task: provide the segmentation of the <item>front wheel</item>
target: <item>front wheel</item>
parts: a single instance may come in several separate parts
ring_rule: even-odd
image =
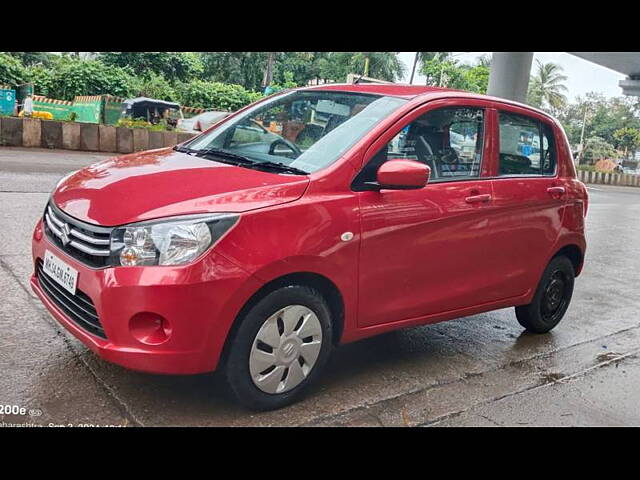
[[[559,256],[552,259],[544,271],[531,304],[516,307],[515,312],[519,323],[528,330],[535,333],[547,333],[557,325],[563,317],[569,306],[573,291],[575,274],[571,261],[567,257]]]
[[[231,341],[229,355],[225,369],[227,381],[239,402],[254,410],[269,410],[283,407],[295,401],[319,374],[327,360],[332,347],[332,327],[330,310],[321,294],[310,287],[292,285],[275,290],[256,303],[241,319],[239,329]]]

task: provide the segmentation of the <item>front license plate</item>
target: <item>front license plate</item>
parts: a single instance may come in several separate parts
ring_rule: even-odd
[[[78,272],[66,263],[49,251],[47,250],[45,253],[43,268],[44,272],[49,276],[57,283],[63,287],[73,295],[75,295],[77,284]]]

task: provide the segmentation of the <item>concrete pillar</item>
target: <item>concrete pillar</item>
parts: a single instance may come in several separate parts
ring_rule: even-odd
[[[62,127],[62,143],[64,149],[76,150],[80,150],[80,124],[73,122],[63,122]]]
[[[116,128],[115,126],[99,124],[99,147],[101,152],[117,152],[116,143]]]
[[[25,147],[41,147],[41,127],[40,120],[35,118],[23,118],[23,138],[22,145]]]
[[[23,121],[21,118],[9,117],[4,117],[0,126],[0,145],[13,146],[23,146]]]
[[[149,150],[149,130],[142,128],[132,128],[133,142],[133,149],[135,152]]]
[[[178,143],[177,132],[173,131],[172,132],[166,131],[167,132],[163,132],[164,146],[166,147],[170,147],[175,145]]]
[[[50,120],[42,120],[41,125],[42,138],[41,139],[42,143],[41,144],[43,148],[59,149],[63,148],[63,143],[62,122]]]
[[[490,73],[488,88],[488,95],[494,96],[525,103],[527,94],[529,80],[533,56],[533,52],[493,52]]]
[[[177,143],[181,143],[185,142],[195,136],[197,135],[195,134],[194,134],[186,132],[179,132],[177,138]]]
[[[163,148],[164,144],[164,138],[163,133],[165,132],[159,131],[149,131],[149,149],[156,149]]]
[[[129,153],[133,152],[133,136],[132,129],[123,127],[117,127],[116,131],[116,135],[117,151],[120,153]]]
[[[80,129],[80,146],[81,150],[88,151],[100,151],[99,134],[99,124],[82,123]]]

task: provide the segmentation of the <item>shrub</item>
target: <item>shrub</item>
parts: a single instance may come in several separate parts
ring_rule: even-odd
[[[208,109],[214,109],[231,111],[236,110],[261,98],[262,94],[255,92],[249,91],[239,85],[214,82],[210,82],[199,80],[195,80],[190,82],[179,84],[176,88],[176,92],[178,97],[178,101],[183,105]]]

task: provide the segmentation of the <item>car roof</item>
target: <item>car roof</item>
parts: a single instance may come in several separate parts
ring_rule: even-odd
[[[479,99],[517,106],[540,114],[554,121],[557,121],[548,113],[526,104],[502,98],[460,90],[440,87],[389,83],[383,84],[367,83],[361,84],[333,83],[301,88],[296,90],[331,90],[358,93],[366,93],[390,96],[396,96],[408,99],[415,99],[421,96],[423,100],[433,100],[438,98],[457,97],[471,99]]]
[[[299,90],[333,90],[358,93],[367,93],[391,96],[399,96],[409,98],[413,98],[426,93],[457,91],[452,89],[438,87],[414,85],[390,83],[386,84],[367,83],[359,84],[337,83],[332,83],[302,88]]]

